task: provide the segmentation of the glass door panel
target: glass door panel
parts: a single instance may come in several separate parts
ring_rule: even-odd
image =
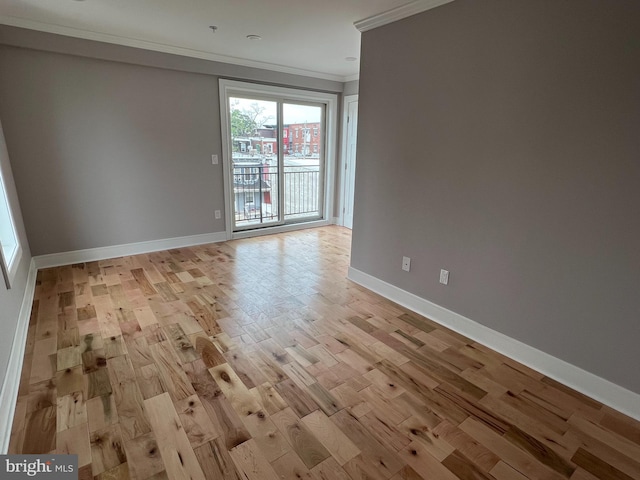
[[[283,181],[284,191],[284,222],[292,222],[322,218],[324,163],[324,106],[292,103],[283,103],[283,130],[282,141],[284,177]]]
[[[278,102],[248,98],[230,97],[229,102],[233,179],[234,230],[238,230],[282,223],[279,186],[281,172],[279,156]]]

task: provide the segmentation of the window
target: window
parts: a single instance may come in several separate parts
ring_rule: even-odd
[[[316,137],[318,136],[318,130],[320,130],[316,127],[314,127],[313,130],[313,136]]]
[[[9,288],[16,272],[21,255],[21,251],[15,226],[10,207],[6,193],[4,179],[0,171],[0,238],[2,258],[0,263],[2,264],[2,271],[7,288]]]

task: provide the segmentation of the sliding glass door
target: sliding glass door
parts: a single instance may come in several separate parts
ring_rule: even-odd
[[[228,148],[231,158],[231,188],[227,188],[228,202],[232,207],[232,228],[234,232],[323,219],[324,213],[326,160],[326,105],[322,103],[306,102],[265,94],[259,95],[239,92],[230,94],[225,98],[228,126]]]
[[[333,208],[337,119],[337,95],[326,93],[263,85],[220,79],[221,126],[223,145],[223,165],[225,181],[225,221],[228,239],[259,234],[261,229],[268,228],[270,232],[296,228],[308,225],[325,225],[333,222]]]

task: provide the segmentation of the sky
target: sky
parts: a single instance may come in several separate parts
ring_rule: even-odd
[[[283,107],[284,124],[311,122],[319,122],[321,118],[322,107],[314,106],[301,105],[285,103]],[[251,111],[251,104],[256,103],[265,108],[262,115],[265,117],[270,117],[266,124],[275,124],[277,113],[277,103],[272,101],[238,98],[231,98],[232,109],[247,110]]]

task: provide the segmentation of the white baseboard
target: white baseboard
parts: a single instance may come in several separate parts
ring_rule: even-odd
[[[102,260],[124,256],[134,255],[176,248],[186,247],[210,243],[222,242],[227,240],[225,232],[210,233],[156,240],[112,246],[102,247],[52,254],[42,255],[34,257],[35,264],[37,269],[53,267],[85,262]]]
[[[0,394],[0,434],[0,453],[4,454],[8,451],[19,386],[25,351],[28,329],[35,289],[37,270],[35,263],[32,258],[30,265],[22,303],[20,310],[6,373]]]
[[[548,354],[478,323],[472,320],[356,269],[350,267],[348,275],[349,279],[407,308],[519,362],[557,381],[635,419],[640,420],[640,395]]]

